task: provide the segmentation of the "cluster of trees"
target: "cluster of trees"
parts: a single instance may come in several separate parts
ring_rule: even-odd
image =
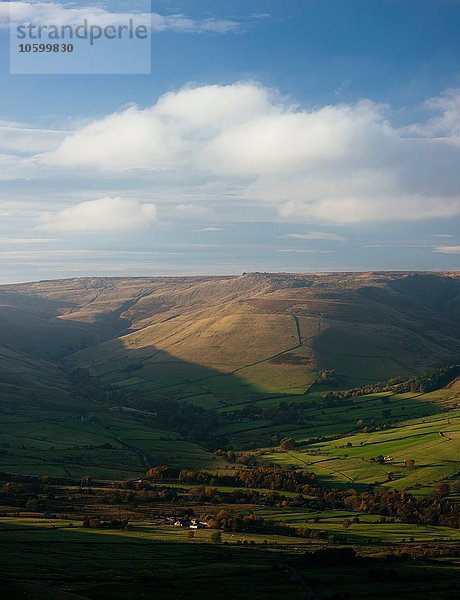
[[[304,416],[305,405],[299,402],[293,402],[288,404],[287,402],[281,402],[278,406],[266,407],[261,407],[254,404],[248,404],[240,410],[231,413],[231,417],[234,421],[247,420],[251,421],[261,419],[266,420],[270,420],[273,425],[298,424],[305,424]]]
[[[237,504],[244,505],[253,504],[272,507],[276,506],[283,507],[291,506],[300,507],[308,505],[308,500],[301,495],[299,495],[294,498],[287,498],[281,493],[273,491],[260,491],[242,488],[230,491],[222,491],[215,487],[208,487],[200,485],[186,490],[181,490],[182,498],[178,493],[175,501],[190,502],[196,502],[202,504],[210,504],[214,505],[227,504]],[[172,488],[162,488],[162,492],[165,493],[165,489],[170,490]]]
[[[69,379],[74,395],[79,397],[88,399],[93,402],[106,403],[112,404],[121,402],[122,396],[119,390],[112,386],[101,382],[99,378],[95,377],[86,369],[78,368],[69,373]]]
[[[284,451],[292,451],[296,449],[297,447],[297,442],[292,438],[287,437],[289,438],[283,438],[280,443],[280,449]]]
[[[216,505],[254,505],[288,507],[303,507],[318,513],[328,510],[344,510],[381,516],[381,522],[391,522],[398,520],[407,523],[460,528],[460,505],[452,494],[460,492],[460,485],[439,484],[429,495],[417,497],[403,491],[372,488],[362,491],[325,488],[314,484],[310,473],[265,467],[241,470],[225,475],[217,475],[204,471],[181,470],[168,467],[158,467],[150,471],[153,478],[142,481],[119,482],[116,489],[96,487],[55,487],[55,483],[34,478],[0,478],[0,503],[5,506],[13,506],[46,513],[74,513],[83,508],[86,513],[91,504],[100,515],[104,504],[110,505],[107,518],[89,517],[84,521],[87,527],[121,528],[126,526],[126,518],[132,507],[137,513],[142,505],[146,515],[149,511],[149,503],[155,511],[155,504],[174,507],[177,515],[180,505],[186,514],[193,514],[191,506],[208,505],[213,512],[201,517],[212,527],[232,531],[261,532],[283,534],[323,539],[330,539],[330,534],[307,526],[298,529],[290,528],[286,529],[269,519],[264,520],[252,513],[234,512],[224,508],[216,512]],[[192,485],[188,490],[155,485],[155,481],[170,480],[172,475],[176,482]],[[358,516],[343,521],[344,529],[351,527],[359,520]],[[301,492],[295,496],[285,497],[281,490]],[[223,492],[217,488],[218,485],[240,488]],[[319,521],[321,517],[317,516],[312,519]]]
[[[92,517],[86,517],[83,521],[83,527],[87,528],[106,529],[123,529],[127,528],[129,524],[128,520],[120,520],[112,519],[108,520],[100,518]]]
[[[225,417],[213,410],[206,410],[199,406],[182,401],[170,400],[166,402],[149,403],[148,409],[155,412],[156,416],[152,419],[159,428],[178,432],[184,440],[195,442],[199,442],[208,448],[214,450],[226,445],[226,440],[221,436],[216,435],[217,429],[225,423]]]
[[[408,378],[399,377],[388,380],[346,390],[330,392],[325,396],[326,400],[342,400],[375,393],[388,392],[392,394],[412,391],[426,393],[441,388],[460,375],[460,365],[452,365],[448,367],[433,369],[414,377]]]
[[[318,371],[316,376],[315,383],[319,385],[328,385],[335,386],[339,383],[337,374],[334,369],[329,369],[327,370],[322,370]]]
[[[232,532],[259,533],[286,535],[292,535],[296,532],[291,527],[277,523],[272,520],[268,520],[251,512],[245,513],[235,513],[227,509],[224,509],[216,513],[208,515],[204,515],[204,519],[211,528]]]
[[[388,392],[392,394],[400,392],[409,391],[410,387],[408,384],[408,380],[404,378],[394,378],[387,381],[374,383],[363,386],[352,388],[347,390],[331,391],[326,394],[325,399],[328,400],[341,400],[350,399],[370,394]]]
[[[373,514],[396,518],[405,523],[409,523],[460,528],[460,504],[449,501],[448,495],[451,490],[443,485],[428,496],[422,497],[415,497],[409,493],[396,490],[386,491],[376,488],[361,492],[352,489],[345,491],[312,486],[304,488],[304,493],[315,496],[316,500],[312,502],[317,510],[340,509]]]
[[[167,466],[159,466],[150,469],[146,474],[146,478],[155,481],[173,481],[179,483],[218,486],[225,486],[249,488],[261,488],[271,490],[301,492],[304,486],[315,482],[315,474],[305,471],[276,467],[261,466],[238,470],[230,473],[220,474],[197,470],[184,470]]]
[[[249,469],[239,470],[230,475],[230,483],[226,484],[235,487],[256,488],[260,488],[272,490],[300,492],[305,485],[314,483],[315,478],[315,474],[307,471],[294,470],[272,467],[265,467],[262,466]],[[222,481],[218,479],[218,484],[224,485]],[[223,476],[224,479],[229,476]]]
[[[321,487],[316,484],[314,473],[273,467],[256,467],[237,471],[227,474],[217,474],[196,470],[181,470],[169,467],[156,467],[147,473],[147,479],[159,481],[167,480],[187,484],[203,486],[196,492],[202,501],[217,502],[218,497],[237,502],[250,501],[257,503],[275,504],[281,500],[277,497],[256,497],[252,493],[251,498],[236,494],[231,498],[217,491],[214,486],[224,486],[298,492],[300,501],[296,498],[297,505],[306,505],[315,510],[342,509],[397,518],[404,522],[431,525],[441,525],[456,528],[460,527],[460,504],[449,501],[450,487],[444,484],[435,489],[429,496],[415,497],[407,492],[389,491],[373,488],[360,492],[353,489],[344,491],[338,489]],[[306,500],[303,495],[314,496],[313,500]],[[288,504],[289,500],[285,499],[281,502]],[[205,486],[211,486],[210,490]]]
[[[460,376],[460,365],[452,365],[446,368],[440,368],[431,370],[424,373],[409,380],[411,391],[417,391],[425,393],[438,389],[445,386],[458,376]]]

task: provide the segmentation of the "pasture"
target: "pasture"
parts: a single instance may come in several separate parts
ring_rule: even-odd
[[[151,464],[167,463],[178,466],[196,468],[217,468],[223,464],[222,460],[208,452],[197,444],[181,440],[177,433],[156,429],[134,413],[115,411],[100,407],[75,404],[72,408],[57,410],[16,406],[10,407],[7,414],[3,413],[0,423],[0,451],[3,471],[20,474],[49,475],[60,477],[80,478],[86,476],[103,479],[128,479],[138,477],[146,471]]]
[[[459,447],[460,441],[460,410],[446,412],[421,419],[416,419],[395,424],[390,428],[370,433],[356,433],[328,441],[310,444],[303,451],[279,452],[266,455],[267,459],[280,464],[286,464],[313,470],[325,482],[345,484],[361,484],[378,483],[386,487],[413,491],[420,487],[431,487],[442,482],[454,482],[459,479],[460,465]],[[384,463],[376,460],[379,456],[384,458]],[[407,465],[406,461],[415,461],[414,465]]]
[[[326,600],[339,591],[363,600],[373,600],[384,592],[400,599],[411,598],[420,586],[425,590],[423,595],[431,600],[449,600],[458,582],[458,571],[453,560],[422,561],[406,560],[386,561],[381,552],[409,548],[403,539],[415,549],[422,540],[434,543],[443,540],[444,548],[452,544],[453,533],[433,532],[427,527],[413,533],[400,524],[377,525],[372,522],[373,516],[368,514],[361,524],[353,524],[346,534],[350,541],[366,559],[352,563],[336,561],[332,564],[313,562],[310,553],[325,546],[323,542],[282,536],[224,533],[220,544],[212,543],[210,531],[199,531],[191,538],[186,530],[170,527],[157,527],[139,524],[128,531],[91,530],[82,528],[78,522],[25,519],[7,519],[0,522],[0,566],[3,576],[32,588],[38,584],[52,586],[49,597],[53,598],[61,590],[92,600],[157,599],[202,597],[205,589],[207,598],[235,598],[251,589],[251,596],[260,599],[305,598],[305,590],[312,589]],[[308,527],[319,527],[331,533],[343,528],[340,523],[345,514],[322,513],[320,523],[308,523]],[[288,512],[278,517],[293,525],[304,522],[313,515]]]

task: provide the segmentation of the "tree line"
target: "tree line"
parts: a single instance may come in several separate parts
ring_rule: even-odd
[[[214,473],[200,470],[182,469],[163,465],[151,468],[146,474],[146,479],[154,481],[174,481],[182,484],[221,486],[252,488],[261,488],[269,490],[300,492],[305,485],[310,484],[316,479],[315,474],[307,471],[287,469],[278,467],[258,466],[247,469],[240,469],[230,473]]]
[[[409,378],[398,377],[387,380],[345,390],[337,391],[329,391],[325,397],[325,401],[348,399],[370,394],[388,392],[392,394],[410,392],[416,392],[425,393],[439,389],[450,383],[454,379],[460,376],[460,365],[452,365],[447,367],[432,369],[413,377]]]

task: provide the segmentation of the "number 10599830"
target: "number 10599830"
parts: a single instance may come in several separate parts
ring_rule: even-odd
[[[60,43],[62,44],[54,43],[32,43],[34,44],[26,43],[20,43],[18,49],[20,53],[72,53],[74,49],[73,44],[67,43],[69,44]]]

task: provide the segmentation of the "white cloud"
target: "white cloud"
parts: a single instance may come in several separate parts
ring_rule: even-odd
[[[152,31],[173,31],[185,33],[210,33],[223,34],[236,31],[240,29],[240,24],[235,21],[227,19],[222,19],[210,18],[195,20],[180,14],[168,16],[163,16],[153,12],[152,17]]]
[[[256,119],[258,114],[273,110],[267,90],[255,85],[242,83],[231,86],[206,86],[195,88],[186,88],[176,93],[169,93],[161,97],[156,104],[144,110],[133,106],[92,123],[66,138],[55,152],[43,157],[45,163],[66,166],[96,167],[109,170],[132,169],[144,169],[160,171],[195,166],[194,161],[203,162],[203,168],[207,169],[205,162],[200,156],[209,143],[213,141],[219,133],[246,123],[250,119]]]
[[[277,252],[284,253],[291,253],[312,254],[328,254],[335,253],[335,251],[331,250],[327,250],[307,249],[278,249]]]
[[[103,231],[118,231],[139,229],[150,225],[156,218],[156,207],[153,203],[143,204],[136,201],[119,197],[106,197],[88,201],[65,208],[56,213],[48,213],[42,217],[41,228],[54,231],[86,231],[90,232]]]
[[[94,167],[109,170],[152,168],[158,170],[164,169],[171,165],[174,157],[179,160],[182,149],[182,142],[172,130],[167,127],[158,119],[152,118],[149,111],[141,111],[136,108],[132,107],[120,113],[116,113],[85,127],[80,131],[66,138],[54,153],[44,157],[44,164],[80,167]]]
[[[429,138],[441,137],[449,139],[453,143],[460,144],[460,94],[458,89],[449,89],[441,96],[432,98],[425,102],[425,107],[436,114],[426,122],[414,124],[406,128],[407,133],[419,134]]]
[[[259,113],[240,124],[223,131],[204,148],[202,159],[203,165],[218,173],[239,176],[289,176],[302,172],[306,167],[320,167],[322,163],[347,160],[351,149],[358,159],[363,159],[371,142],[377,137],[382,137],[385,129],[378,107],[368,102],[363,102],[353,106],[325,107],[315,111],[304,111],[294,110],[289,107],[276,107],[272,105],[268,111]]]
[[[9,245],[27,245],[46,244],[58,242],[63,241],[55,238],[12,238],[0,237],[0,244]]]
[[[155,32],[166,31],[181,33],[212,33],[223,34],[236,31],[240,28],[240,24],[233,20],[209,18],[203,19],[192,19],[182,14],[164,15],[153,13],[134,11],[125,13],[108,11],[95,3],[79,7],[73,2],[55,2],[43,0],[41,1],[17,2],[0,2],[0,28],[9,28],[11,22],[12,26],[25,23],[54,25],[59,26],[66,25],[79,26],[86,18],[90,24],[102,27],[110,25],[118,26],[124,25],[134,17],[136,25],[143,24]]]
[[[367,221],[390,221],[394,220],[409,221],[423,220],[433,218],[452,218],[460,215],[460,198],[453,199],[440,197],[405,196],[395,190],[393,194],[386,196],[378,196],[378,189],[375,196],[363,197],[364,198],[342,196],[338,198],[322,199],[308,202],[296,201],[288,201],[280,207],[280,215],[289,221],[299,219],[307,221],[332,222],[349,224]]]
[[[52,151],[58,148],[64,139],[71,132],[24,127],[15,123],[6,123],[2,122],[0,125],[0,152],[8,154],[13,153],[39,153]]]
[[[175,206],[175,211],[180,214],[186,216],[201,215],[206,215],[210,210],[206,207],[193,204],[184,204],[182,203]]]
[[[319,240],[340,241],[345,241],[345,237],[332,233],[316,231],[312,231],[305,233],[290,233],[283,237],[291,239]]]
[[[39,170],[33,158],[27,157],[22,157],[16,154],[6,153],[0,153],[0,180],[4,181],[26,179],[30,179],[39,174]]]
[[[192,199],[206,193],[215,201],[225,196],[249,204],[259,201],[276,209],[282,219],[293,222],[348,223],[367,221],[415,220],[437,218],[451,218],[460,215],[460,144],[456,143],[458,132],[455,118],[445,114],[454,111],[460,94],[451,93],[433,104],[444,124],[434,127],[428,122],[401,129],[391,125],[389,108],[367,101],[308,109],[294,105],[272,90],[251,82],[241,82],[230,85],[210,85],[186,88],[163,95],[149,108],[130,106],[84,126],[74,133],[67,135],[55,150],[35,155],[31,163],[51,172],[84,171],[85,178],[137,171],[138,181],[145,177],[146,185],[160,184],[174,192],[182,207],[188,207]],[[14,160],[5,158],[12,161],[13,176],[17,174],[18,166]]]
[[[434,252],[444,254],[449,254],[453,255],[460,254],[460,246],[439,246],[434,248]]]
[[[217,232],[226,230],[224,228],[216,227],[206,227],[204,228],[192,230],[195,232]]]

